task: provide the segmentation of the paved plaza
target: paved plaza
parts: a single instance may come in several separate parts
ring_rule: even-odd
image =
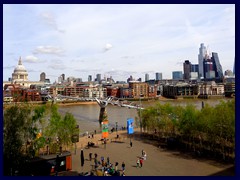
[[[166,149],[162,149],[150,143],[143,142],[142,140],[138,139],[131,138],[133,145],[134,146],[130,147],[130,139],[124,130],[119,132],[120,140],[115,142],[116,134],[115,132],[109,135],[109,139],[106,145],[102,144],[100,134],[94,135],[94,138],[82,137],[77,145],[76,155],[74,148],[72,151],[72,171],[78,173],[86,172],[91,171],[94,167],[94,160],[89,161],[89,155],[90,151],[93,155],[96,153],[98,154],[97,160],[100,161],[101,156],[105,157],[105,161],[108,156],[110,161],[114,166],[116,161],[119,163],[118,167],[121,171],[121,165],[124,160],[126,167],[125,172],[126,176],[203,176],[218,175],[221,171],[226,173],[221,175],[234,175],[234,170],[233,165],[226,164],[222,164],[215,161],[210,160],[206,160],[196,159],[189,155],[181,153],[177,151],[171,151]],[[142,156],[142,149],[146,152],[147,156],[143,163],[143,168],[137,168],[136,165],[137,158]],[[83,149],[84,155],[84,166],[81,166],[80,155],[81,148]],[[86,148],[87,141],[93,141],[98,147],[94,147]],[[232,170],[227,170],[230,168]],[[101,169],[101,166],[98,168]]]

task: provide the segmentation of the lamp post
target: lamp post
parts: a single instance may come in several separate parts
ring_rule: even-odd
[[[140,118],[139,116],[140,122],[140,132],[142,135],[142,125],[141,112],[141,105],[142,107],[141,101],[141,97],[143,97],[143,94],[140,94],[140,98],[139,99],[140,103],[139,108],[139,112]]]
[[[118,122],[116,122],[115,124],[116,130],[116,134],[118,138]]]

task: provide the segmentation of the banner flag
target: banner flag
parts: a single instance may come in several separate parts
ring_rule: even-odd
[[[106,120],[102,122],[102,138],[107,138],[108,136],[108,120]]]
[[[127,133],[129,134],[133,134],[134,132],[134,125],[133,127],[134,120],[132,118],[128,118],[127,123]]]

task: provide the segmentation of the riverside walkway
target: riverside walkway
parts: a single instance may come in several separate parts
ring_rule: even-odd
[[[76,175],[80,173],[84,173],[89,172],[93,169],[94,160],[90,161],[89,156],[90,151],[94,156],[95,153],[99,154],[97,158],[99,161],[102,156],[106,159],[109,156],[110,161],[114,166],[117,161],[119,164],[117,169],[121,170],[121,165],[124,160],[126,166],[125,175],[128,176],[204,176],[219,175],[234,176],[234,171],[233,164],[222,164],[212,160],[206,160],[196,159],[189,155],[180,153],[177,151],[171,151],[164,149],[158,147],[149,142],[138,139],[131,138],[133,145],[134,146],[130,147],[130,140],[128,136],[125,131],[118,131],[119,137],[118,141],[115,141],[116,135],[116,131],[109,135],[109,139],[106,145],[102,144],[101,140],[101,134],[94,135],[95,138],[81,137],[79,143],[77,143],[77,147],[76,154],[74,148],[72,151],[72,172],[76,172],[70,175]],[[146,160],[144,160],[142,168],[136,168],[136,162],[137,158],[141,156],[143,150],[146,152],[147,156]],[[80,155],[81,149],[83,149],[84,155],[84,166],[81,166]],[[86,147],[88,141],[94,142],[98,147],[94,147],[86,148]]]

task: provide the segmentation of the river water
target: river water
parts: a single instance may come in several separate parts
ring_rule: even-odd
[[[85,132],[87,131],[92,132],[95,130],[99,131],[99,124],[98,120],[99,116],[100,108],[98,104],[80,104],[82,105],[66,106],[59,106],[59,111],[62,115],[66,113],[67,112],[71,113],[75,117],[80,128],[80,134]],[[118,124],[118,128],[121,128],[123,126],[127,127],[126,126],[126,122],[128,118],[133,118],[137,117],[137,110],[135,109],[131,109],[124,107],[114,106],[110,104],[106,107],[109,123],[110,129],[111,127],[115,127],[116,121]],[[148,101],[143,101],[141,102],[144,108],[155,104],[159,102],[162,104],[166,103],[170,103],[172,105],[176,105],[185,106],[188,104],[193,104],[197,109],[201,109],[202,107],[202,103],[203,101],[205,105],[208,104],[211,106],[213,106],[217,105],[220,101],[220,99],[209,99],[205,100],[198,99],[194,100],[180,100]],[[222,99],[222,100],[226,101],[228,99]]]

